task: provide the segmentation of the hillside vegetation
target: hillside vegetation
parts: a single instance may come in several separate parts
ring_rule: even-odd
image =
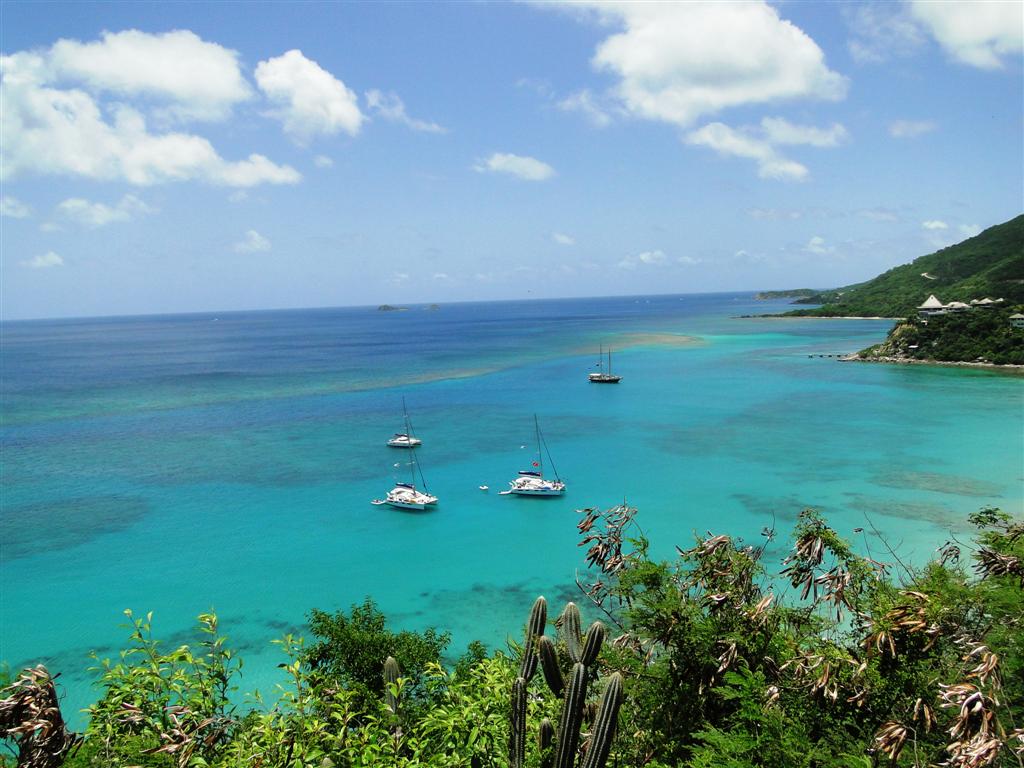
[[[819,316],[832,317],[855,316],[904,317],[911,316],[930,294],[935,294],[945,303],[952,301],[967,302],[985,297],[1004,298],[1007,304],[1024,304],[1024,214],[1009,221],[992,227],[965,241],[919,258],[910,263],[892,269],[868,281],[819,293],[795,302],[803,304],[822,304],[816,308],[796,310],[785,314],[791,316]]]
[[[999,365],[1024,365],[1024,329],[1012,327],[1009,317],[1014,311],[1021,312],[1024,308],[1018,305],[1003,309],[986,309],[954,314],[934,316],[926,319],[912,317],[896,324],[883,343],[858,352],[861,359],[894,361],[983,362]]]

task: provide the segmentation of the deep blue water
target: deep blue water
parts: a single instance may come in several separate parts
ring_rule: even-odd
[[[195,616],[212,608],[246,660],[242,688],[270,689],[279,657],[269,641],[302,623],[309,608],[337,609],[372,595],[397,626],[451,628],[455,653],[475,637],[497,646],[517,632],[535,594],[575,598],[574,575],[584,564],[576,544],[576,508],[630,502],[656,554],[667,556],[706,529],[754,538],[773,522],[784,535],[803,507],[816,506],[847,536],[870,520],[906,558],[922,561],[953,532],[963,535],[965,515],[989,504],[1021,514],[1024,467],[1024,379],[982,370],[844,363],[807,354],[855,351],[884,338],[889,321],[738,318],[783,308],[742,294],[458,304],[396,312],[357,308],[6,323],[1,328],[0,658],[15,666],[41,660],[61,672],[70,709],[92,699],[89,652],[110,655],[123,645],[122,610],[153,611],[156,633],[172,643],[187,639]],[[430,514],[409,514],[368,504],[406,474],[407,455],[383,444],[402,424],[403,395],[424,446],[417,454],[439,508]],[[533,414],[537,414],[568,493],[558,500],[521,499],[496,495],[534,457]],[[612,347],[619,386],[595,386],[586,381],[601,345]],[[881,543],[866,537],[858,545],[882,557]]]

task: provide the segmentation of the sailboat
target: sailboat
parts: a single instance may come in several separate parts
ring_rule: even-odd
[[[428,506],[437,504],[438,499],[427,492],[426,483],[416,460],[415,449],[410,446],[410,453],[411,483],[396,482],[395,487],[382,499],[374,499],[371,503],[375,505],[382,505],[386,504],[392,507],[402,509],[422,510]],[[422,484],[423,490],[419,490],[416,485],[417,473]]]
[[[605,373],[603,364],[604,360],[604,354],[602,346],[599,353],[599,372],[595,373],[590,373],[588,376],[589,381],[593,383],[617,383],[621,380],[621,376],[612,374],[611,355],[611,350],[609,349],[607,354],[608,364],[608,369]]]
[[[391,438],[387,440],[387,445],[391,447],[402,448],[412,448],[421,445],[422,441],[414,436],[412,429],[411,421],[406,406],[405,398],[403,396],[404,432],[395,433]]]
[[[502,491],[500,495],[542,496],[559,496],[565,493],[565,483],[560,480],[540,430],[537,417],[535,414],[535,429],[537,445],[537,460],[533,462],[534,469],[519,471],[517,478],[509,483],[509,490]],[[548,460],[555,475],[555,480],[544,479],[543,474],[543,457],[547,452]]]

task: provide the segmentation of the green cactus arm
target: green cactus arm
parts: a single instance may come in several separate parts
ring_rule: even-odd
[[[581,661],[582,639],[582,620],[579,608],[574,602],[568,602],[556,623],[560,635],[565,645],[570,658],[574,663]]]
[[[566,688],[558,735],[555,768],[572,768],[575,758],[579,741],[587,686],[587,669],[582,663],[575,663]]]
[[[614,673],[610,678],[602,695],[597,714],[591,731],[590,744],[580,768],[605,768],[617,724],[618,711],[624,699],[623,684],[623,679],[620,673]]]
[[[544,718],[539,725],[537,741],[540,755],[540,768],[552,768],[554,761],[554,754],[552,749],[552,745],[554,737],[554,727],[549,718]]]
[[[599,621],[595,621],[588,629],[586,635],[581,656],[581,662],[586,665],[591,665],[596,659],[603,644],[606,632],[604,625]]]
[[[510,768],[523,768],[525,761],[525,743],[527,708],[527,681],[522,677],[518,677],[513,684],[511,699],[510,735],[509,748],[509,762]]]
[[[536,671],[537,665],[536,645],[538,637],[544,634],[547,614],[547,605],[545,597],[541,596],[536,599],[531,610],[526,630],[526,634],[522,652],[519,675],[529,683]]]
[[[538,653],[544,678],[549,688],[555,696],[561,696],[564,691],[565,685],[564,677],[559,666],[556,648],[554,642],[548,636],[540,636],[538,643]]]

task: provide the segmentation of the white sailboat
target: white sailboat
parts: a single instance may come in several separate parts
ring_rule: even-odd
[[[405,399],[403,396],[404,432],[395,433],[387,442],[388,447],[405,448],[413,448],[422,444],[421,440],[415,437],[413,433],[411,422],[406,406]]]
[[[566,485],[560,479],[554,466],[539,428],[539,422],[535,414],[535,428],[537,444],[537,460],[532,463],[535,469],[519,471],[517,478],[509,483],[510,488],[499,495],[539,496],[546,497],[564,495]],[[555,474],[555,480],[543,478],[543,459],[544,453],[548,453],[548,459]]]
[[[392,507],[401,509],[422,510],[428,506],[437,505],[438,499],[427,491],[425,480],[416,460],[415,449],[410,446],[410,453],[411,483],[396,482],[395,487],[382,499],[374,499],[371,503],[375,505],[388,505]],[[417,473],[421,482],[423,490],[419,490],[416,485]]]
[[[603,347],[601,347],[599,353],[599,372],[595,373],[590,373],[588,376],[589,381],[593,383],[617,383],[621,380],[621,376],[614,375],[612,371],[611,356],[610,348],[607,353],[608,365],[607,373],[604,369],[604,356]]]

